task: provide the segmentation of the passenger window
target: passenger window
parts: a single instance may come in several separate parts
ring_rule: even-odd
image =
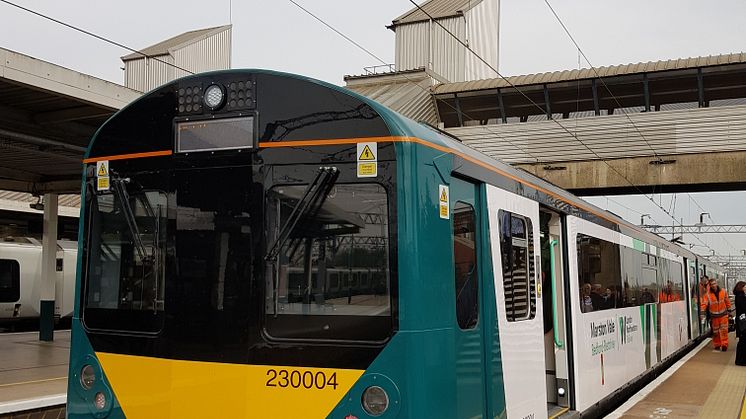
[[[531,319],[535,317],[536,306],[535,297],[533,233],[531,220],[522,216],[501,210],[499,214],[500,226],[500,240],[506,313],[508,321],[517,321]]]
[[[20,268],[19,264],[16,260],[4,259],[0,259],[0,302],[11,303],[17,302],[20,298]]]
[[[605,310],[623,306],[624,293],[621,285],[622,259],[619,245],[580,233],[577,237],[578,261],[578,269],[580,285],[580,300],[581,312],[587,312]],[[634,261],[629,261],[631,265],[634,269]]]
[[[464,330],[476,327],[478,320],[479,305],[478,300],[479,290],[478,279],[476,221],[474,208],[466,203],[459,201],[454,205],[453,214],[453,245],[455,272],[456,317],[459,327]]]

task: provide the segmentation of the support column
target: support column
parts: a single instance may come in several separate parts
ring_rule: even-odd
[[[58,195],[55,193],[46,193],[44,197],[43,231],[42,248],[42,256],[40,286],[40,318],[39,339],[42,341],[54,341],[54,323],[56,276],[56,266],[58,218]]]

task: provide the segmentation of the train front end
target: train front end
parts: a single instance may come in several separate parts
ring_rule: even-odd
[[[399,388],[384,370],[397,367],[375,368],[398,330],[397,273],[397,152],[401,152],[401,133],[382,107],[336,87],[296,76],[264,71],[245,70],[208,73],[180,79],[144,95],[107,121],[95,135],[85,160],[77,293],[68,384],[68,418],[172,418],[245,417],[249,418],[396,417],[401,404]]]

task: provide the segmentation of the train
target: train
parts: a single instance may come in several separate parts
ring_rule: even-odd
[[[341,87],[295,74],[253,69],[219,71],[188,76],[156,88],[113,115],[94,135],[84,159],[81,222],[67,398],[67,418],[203,418],[207,417],[368,419],[373,418],[554,418],[565,414],[596,418],[645,383],[710,333],[698,303],[703,275],[713,276],[722,269],[688,250],[633,225],[541,179],[471,149],[440,129],[412,120]]]
[[[34,237],[7,236],[0,239],[0,327],[10,329],[37,321],[40,316],[40,288],[42,249],[41,242]],[[57,245],[55,280],[55,299],[54,314],[56,322],[64,328],[71,323],[74,305],[78,243],[70,240],[58,240]]]

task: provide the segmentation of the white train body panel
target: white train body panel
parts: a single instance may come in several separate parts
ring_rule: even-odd
[[[680,296],[682,300],[662,304],[652,303],[629,307],[581,313],[577,236],[582,234],[634,249],[634,238],[576,217],[568,216],[568,243],[570,282],[570,300],[573,316],[573,338],[575,345],[576,409],[582,412],[610,395],[686,345],[688,341],[686,291]],[[648,245],[646,251],[684,266],[682,258],[670,252]]]
[[[20,276],[19,287],[19,298],[15,301],[0,302],[0,322],[7,321],[38,318],[40,313],[41,268],[42,250],[41,243],[34,239],[24,239],[24,242],[0,242],[0,259],[18,262]],[[55,315],[61,317],[68,317],[72,315],[74,304],[74,294],[76,275],[77,243],[68,241],[60,241],[57,250],[58,265],[62,260],[62,271],[55,271]]]
[[[661,353],[663,359],[667,358],[681,348],[685,346],[688,341],[688,323],[686,301],[677,301],[660,305],[661,327]]]
[[[500,210],[505,210],[525,217],[531,220],[533,233],[533,247],[537,252],[540,248],[539,241],[538,203],[510,193],[487,184],[487,206],[489,214],[489,227],[495,283],[498,325],[505,391],[507,418],[537,418],[547,417],[545,384],[545,361],[542,305],[537,302],[535,316],[530,319],[518,321],[508,321],[506,314],[506,305],[503,280],[503,271],[500,247],[500,231],[498,215]],[[539,264],[534,264],[533,278],[537,281],[540,268]]]

